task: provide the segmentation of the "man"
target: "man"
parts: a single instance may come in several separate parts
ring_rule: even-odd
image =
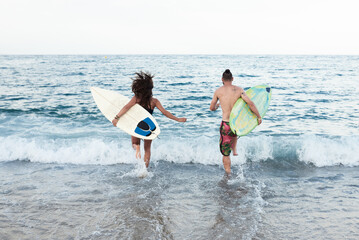
[[[220,126],[220,150],[223,156],[223,163],[226,174],[230,174],[231,170],[231,166],[230,153],[233,148],[233,155],[238,155],[236,149],[237,141],[237,137],[231,130],[229,124],[229,119],[231,111],[236,101],[241,98],[248,104],[251,110],[257,117],[258,125],[260,125],[262,121],[261,117],[255,105],[246,94],[244,90],[238,86],[232,85],[233,79],[232,74],[228,68],[223,74],[222,77],[223,86],[222,86],[215,91],[213,98],[210,105],[210,110],[214,111],[218,109],[219,105],[221,105],[222,111],[222,122]],[[219,99],[220,104],[216,104]]]

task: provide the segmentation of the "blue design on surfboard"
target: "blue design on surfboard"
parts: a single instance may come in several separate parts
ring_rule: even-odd
[[[136,133],[143,136],[150,136],[152,133],[156,128],[156,127],[152,120],[148,117],[143,120],[139,122],[135,130],[135,134]]]

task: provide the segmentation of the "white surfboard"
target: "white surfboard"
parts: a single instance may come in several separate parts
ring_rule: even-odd
[[[143,139],[151,140],[156,138],[160,134],[160,130],[159,126],[156,121],[150,113],[138,104],[136,104],[126,112],[119,120],[117,124],[117,127],[129,134],[135,137]],[[130,99],[114,91],[107,90],[96,87],[90,87],[92,95],[98,107],[105,117],[111,122],[118,113],[130,100]]]

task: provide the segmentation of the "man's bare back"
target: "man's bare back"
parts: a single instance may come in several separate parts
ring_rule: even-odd
[[[229,121],[230,113],[236,101],[241,97],[241,93],[243,92],[243,89],[237,86],[231,85],[224,85],[216,90],[214,95],[217,97],[220,103],[222,110],[222,120],[227,122]]]
[[[219,100],[222,110],[222,120],[228,122],[229,120],[230,114],[233,107],[236,101],[240,98],[241,98],[248,104],[250,108],[258,118],[258,121],[260,125],[261,121],[260,115],[254,104],[246,94],[244,90],[240,87],[234,85],[233,86],[231,81],[225,81],[224,83],[223,81],[223,86],[217,89],[214,94],[210,107],[211,110],[215,110],[219,107],[216,104],[218,100]]]

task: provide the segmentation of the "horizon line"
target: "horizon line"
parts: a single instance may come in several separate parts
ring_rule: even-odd
[[[246,56],[359,56],[359,53],[342,54],[334,53],[302,53],[304,54],[298,53],[262,53],[264,54],[256,53],[108,53],[110,54],[102,53],[0,53],[0,56],[12,55],[25,56],[43,56],[47,55],[68,56],[75,56],[73,55],[82,56],[118,56],[123,55],[121,56],[132,55],[134,56],[139,55],[178,55],[176,56],[185,55],[201,55],[224,56],[241,56],[239,55]]]

